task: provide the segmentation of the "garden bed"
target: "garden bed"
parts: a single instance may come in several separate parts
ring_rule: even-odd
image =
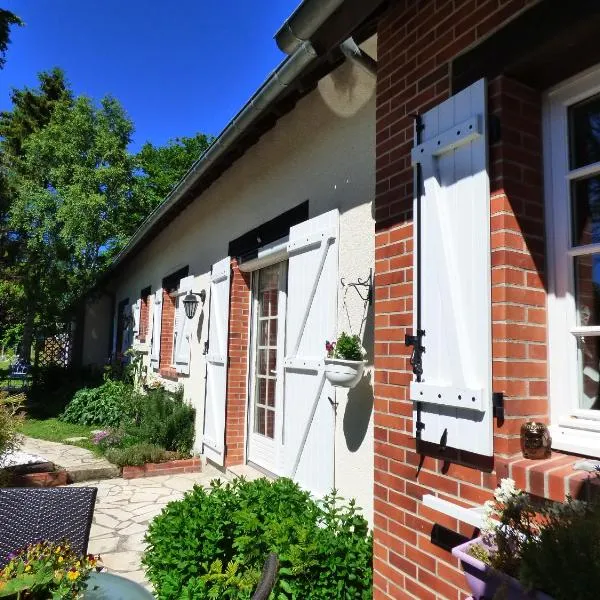
[[[196,473],[202,471],[202,462],[200,458],[191,458],[187,459],[174,460],[157,463],[149,463],[139,466],[123,466],[122,471],[122,478],[129,479],[167,475],[186,473]]]

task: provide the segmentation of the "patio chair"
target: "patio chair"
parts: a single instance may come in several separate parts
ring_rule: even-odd
[[[265,562],[263,568],[262,577],[257,586],[251,599],[252,600],[267,600],[275,584],[279,567],[279,563],[278,556],[274,553],[270,553]]]
[[[30,370],[30,364],[24,360],[19,358],[18,360],[11,365],[10,370],[8,376],[8,387],[15,387],[11,384],[22,381],[25,388],[29,378]]]
[[[8,488],[0,489],[0,569],[8,563],[10,554],[38,540],[48,540],[56,543],[66,537],[75,553],[86,554],[97,490],[90,487],[63,488]]]

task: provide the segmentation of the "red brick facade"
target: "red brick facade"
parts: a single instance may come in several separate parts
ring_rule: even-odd
[[[176,303],[175,298],[170,294],[175,290],[171,289],[163,289],[163,297],[161,317],[160,354],[159,369],[161,377],[176,379],[177,375],[176,371],[173,367],[173,352],[175,317],[175,311]]]
[[[375,424],[375,574],[374,597],[380,599],[404,598],[461,600],[466,596],[464,578],[455,558],[429,541],[435,522],[470,537],[474,529],[422,505],[423,494],[436,493],[458,504],[479,504],[488,499],[497,482],[493,461],[471,459],[471,464],[447,464],[427,456],[417,476],[419,460],[412,435],[412,407],[408,387],[413,375],[403,337],[412,329],[413,232],[412,227],[413,177],[409,150],[413,144],[413,113],[422,113],[450,96],[450,60],[498,27],[532,1],[431,0],[417,3],[398,1],[378,25],[378,57],[376,183]],[[492,288],[493,389],[505,393],[505,420],[494,427],[494,455],[508,457],[519,451],[519,428],[525,417],[548,418],[546,368],[546,309],[541,148],[541,99],[539,93],[502,75],[489,81],[489,112],[501,122],[501,137],[490,149]]]
[[[244,460],[245,432],[247,397],[249,332],[250,306],[250,274],[241,272],[238,267],[237,260],[232,258],[231,290],[230,297],[228,354],[229,358],[227,381],[225,440],[225,466],[230,466],[242,464]]]

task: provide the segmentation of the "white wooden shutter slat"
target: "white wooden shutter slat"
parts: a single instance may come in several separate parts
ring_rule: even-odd
[[[176,329],[177,332],[175,354],[175,366],[178,373],[189,374],[190,366],[191,338],[191,324],[193,320],[187,318],[183,301],[185,295],[191,292],[194,284],[195,276],[188,276],[181,279],[179,285],[179,305],[177,310]]]
[[[412,424],[416,427],[417,416],[416,402],[420,400],[422,429],[421,440],[438,444],[443,438],[449,447],[489,456],[493,454],[491,365],[490,198],[487,165],[486,82],[481,80],[422,115],[424,127],[422,143],[412,152],[413,159],[421,164],[423,183],[420,230],[421,242],[421,326],[425,330],[422,383],[411,383],[411,399],[415,401]]]
[[[212,265],[209,305],[208,343],[206,385],[205,413],[203,442],[205,456],[220,465],[224,465],[225,406],[226,402],[228,338],[231,260],[229,256]]]
[[[288,247],[289,256],[286,328],[286,356],[284,362],[284,397],[285,401],[283,461],[282,472],[316,495],[328,493],[333,485],[334,414],[328,398],[334,394],[331,384],[325,380],[323,360],[326,339],[333,339],[336,332],[338,273],[338,210],[333,210],[291,228]]]
[[[155,291],[152,306],[152,321],[151,358],[151,363],[154,368],[158,368],[160,360],[160,346],[161,328],[162,306],[162,299],[163,291],[161,287]]]
[[[141,301],[139,298],[133,306],[133,332],[137,338],[140,328],[140,315]]]

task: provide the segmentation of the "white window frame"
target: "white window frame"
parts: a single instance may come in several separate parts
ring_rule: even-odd
[[[600,458],[600,411],[580,409],[578,405],[577,350],[577,334],[584,333],[588,336],[600,336],[600,326],[577,327],[574,288],[573,256],[587,253],[591,250],[600,251],[600,244],[570,247],[571,225],[569,186],[571,181],[580,177],[600,173],[600,162],[573,170],[569,169],[569,151],[568,110],[570,106],[600,93],[600,64],[550,89],[544,96],[543,129],[544,171],[548,268],[548,361],[551,434],[554,448]]]

